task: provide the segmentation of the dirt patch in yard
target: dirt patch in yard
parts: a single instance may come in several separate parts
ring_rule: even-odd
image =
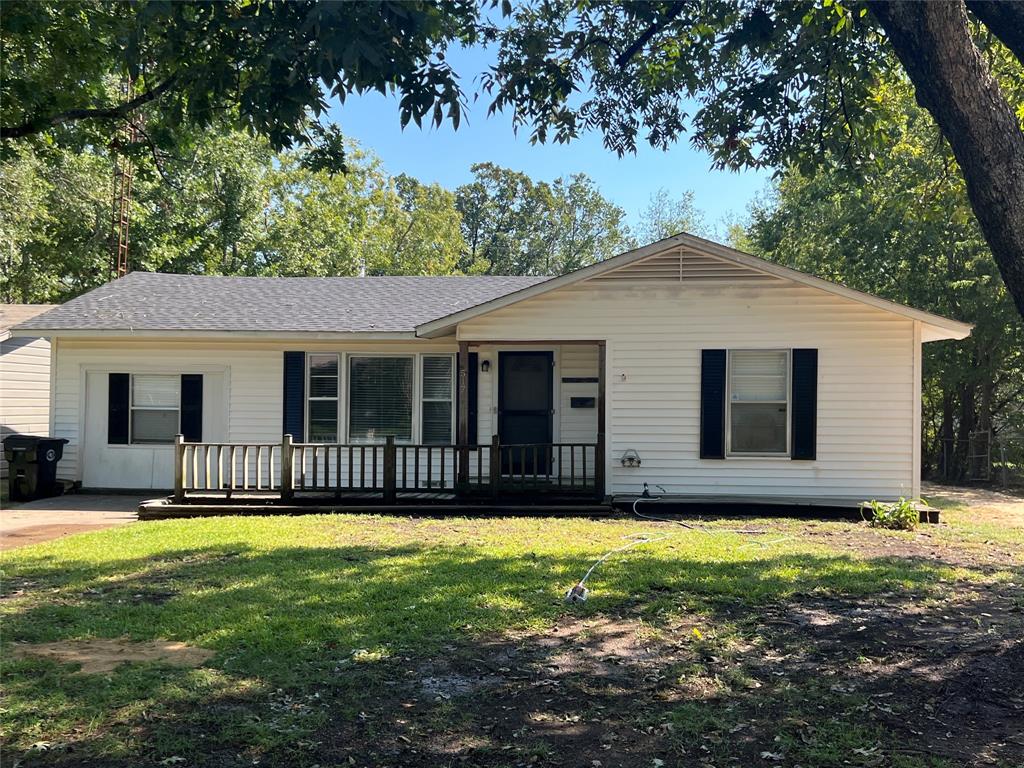
[[[982,519],[986,522],[998,525],[1024,528],[1024,494],[1018,491],[999,491],[991,489],[933,485],[925,484],[922,490],[922,495],[929,500],[960,505],[970,508],[962,514],[969,514],[972,519]]]
[[[43,542],[75,534],[105,529],[111,527],[111,524],[44,524],[24,527],[0,534],[0,551]]]
[[[864,558],[890,558],[909,559],[931,563],[939,562],[954,566],[989,572],[1006,567],[1024,565],[1024,553],[1012,546],[996,542],[970,543],[936,535],[937,526],[923,525],[914,531],[896,533],[876,530],[864,525],[821,526],[801,532],[800,537],[805,540],[818,541],[830,547]]]
[[[153,662],[183,667],[198,667],[214,656],[214,651],[173,641],[161,640],[138,642],[125,639],[94,639],[90,640],[73,640],[36,644],[11,644],[12,655],[19,658],[32,657],[42,657],[51,659],[63,664],[80,664],[79,674],[96,674],[110,672],[122,664],[132,662]]]
[[[695,616],[656,629],[630,613],[589,619],[566,617],[550,631],[449,648],[429,661],[403,660],[387,676],[405,682],[382,696],[356,720],[336,721],[321,735],[319,759],[346,764],[505,766],[528,765],[647,768],[653,765],[827,765],[886,766],[901,758],[942,759],[955,766],[1024,765],[1024,618],[1021,587],[963,587],[942,606],[906,595],[886,595],[864,600],[807,598],[750,609],[737,604],[725,607],[713,617]]]

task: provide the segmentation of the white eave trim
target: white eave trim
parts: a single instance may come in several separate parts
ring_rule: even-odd
[[[601,262],[441,318],[417,326],[416,335],[427,338],[450,334],[459,323],[565,286],[574,284],[654,255],[683,248],[723,259],[759,272],[795,282],[920,322],[924,324],[922,340],[961,339],[969,335],[974,326],[928,312],[916,309],[764,260],[705,239],[686,234],[679,234]]]

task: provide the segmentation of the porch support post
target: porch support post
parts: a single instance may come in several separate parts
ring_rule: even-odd
[[[184,459],[185,455],[184,438],[182,434],[177,434],[174,439],[174,453],[175,457],[174,478],[174,504],[181,504],[184,499]]]
[[[280,493],[282,501],[291,501],[294,495],[293,480],[293,438],[291,434],[285,434],[282,439],[281,452],[281,470]]]
[[[501,472],[501,449],[498,435],[492,435],[491,444],[489,448],[489,461],[488,459],[490,491],[492,498],[496,498],[500,495]]]
[[[397,499],[396,484],[397,454],[394,435],[388,435],[385,442],[383,458],[384,463],[383,470],[383,503],[390,505],[395,504]],[[428,452],[428,461],[430,460]]]
[[[469,390],[468,384],[469,346],[468,342],[460,341],[458,356],[458,393],[457,400],[458,404],[457,423],[457,465],[456,487],[457,491],[461,492],[467,489],[469,482]]]
[[[606,420],[605,408],[606,404],[606,341],[598,341],[598,384],[597,413],[597,436],[595,454],[595,495],[599,501],[603,500],[606,494],[606,446],[605,442]]]

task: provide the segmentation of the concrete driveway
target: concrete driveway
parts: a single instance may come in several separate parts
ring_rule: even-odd
[[[137,520],[136,510],[141,501],[153,496],[92,494],[69,494],[63,496],[21,503],[5,503],[0,515],[0,551],[50,540],[73,534],[127,524]]]

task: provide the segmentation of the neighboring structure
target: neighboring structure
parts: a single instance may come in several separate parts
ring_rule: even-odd
[[[845,288],[690,235],[678,235],[561,277],[232,278],[133,273],[22,324],[15,333],[53,336],[56,364],[52,433],[69,440],[59,474],[93,488],[171,488],[175,481],[174,435],[200,446],[179,448],[185,490],[213,492],[281,488],[282,455],[287,488],[342,492],[381,488],[434,492],[546,490],[583,486],[602,496],[640,493],[644,483],[672,495],[829,502],[919,495],[921,344],[932,340],[965,338],[971,326]],[[285,432],[300,446],[281,450]]]
[[[49,435],[50,425],[50,383],[51,351],[48,339],[37,334],[12,339],[10,328],[53,308],[56,305],[0,304],[0,441],[11,433]],[[8,466],[0,451],[0,481],[6,483]]]

